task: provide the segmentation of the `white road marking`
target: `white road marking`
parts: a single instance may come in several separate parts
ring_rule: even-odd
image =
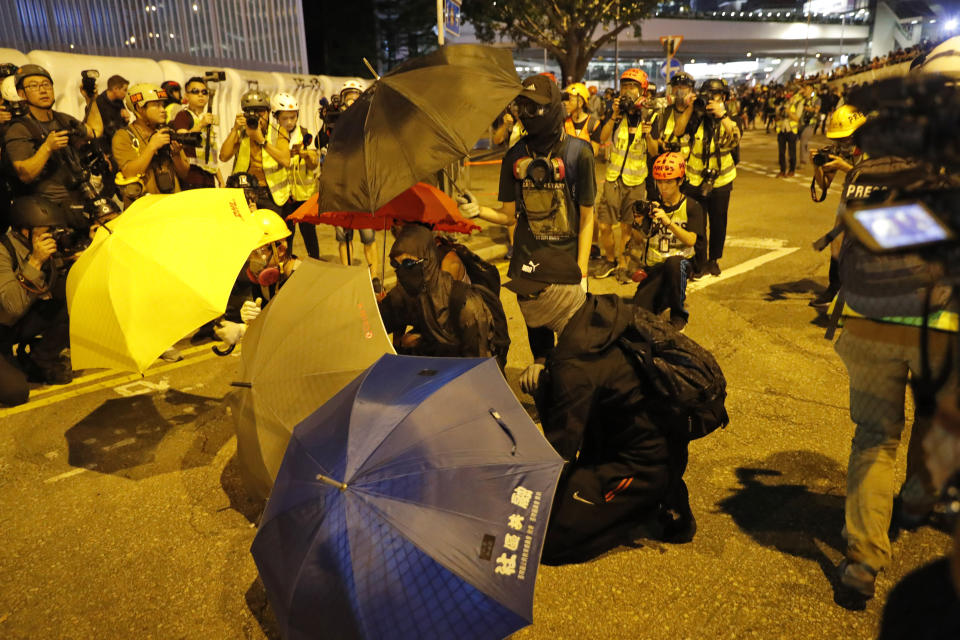
[[[95,468],[97,465],[89,465],[86,467],[73,469],[69,471],[51,477],[44,480],[44,483],[50,484],[78,475]]]
[[[132,445],[136,443],[138,439],[131,437],[119,441],[113,444],[102,447],[102,451],[110,451],[119,448]]]
[[[772,238],[744,238],[730,237],[725,240],[725,246],[759,249],[774,250],[785,248],[787,243],[785,240]]]
[[[800,247],[786,247],[778,249],[731,267],[723,270],[720,276],[706,276],[696,281],[687,284],[687,293],[703,289],[727,279],[732,278],[757,268],[767,263],[785,256],[797,251]]]

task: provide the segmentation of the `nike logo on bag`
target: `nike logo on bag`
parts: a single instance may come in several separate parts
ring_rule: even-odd
[[[584,498],[583,498],[579,495],[579,491],[575,491],[572,496],[573,499],[595,507],[595,503],[592,502]]]

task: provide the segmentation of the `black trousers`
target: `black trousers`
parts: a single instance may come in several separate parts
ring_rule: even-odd
[[[633,528],[643,524],[656,522],[661,506],[669,491],[670,477],[667,461],[637,469],[629,477],[610,480],[625,464],[618,460],[610,463],[575,467],[558,485],[542,552],[542,561],[547,564],[560,564],[586,561],[629,541],[629,533]]]
[[[646,278],[638,284],[632,302],[637,305],[654,313],[658,314],[667,309],[671,309],[671,316],[687,319],[689,314],[685,311],[684,306],[686,280],[683,263],[686,259],[681,256],[672,256],[661,263],[644,269],[647,274]]]
[[[781,173],[794,172],[796,168],[796,160],[798,135],[791,132],[779,132],[777,135],[779,164]],[[789,168],[787,165],[785,155],[789,153]]]
[[[291,252],[292,249],[297,227],[299,228],[308,256],[318,260],[320,256],[318,239],[316,229],[316,225],[306,222],[296,223],[287,221],[287,227],[291,230],[290,245]],[[291,200],[284,204],[282,216],[285,219],[304,203]]]
[[[706,249],[702,241],[698,239],[695,249],[695,264],[700,271],[707,260],[715,261],[722,258],[725,242],[729,203],[733,186],[732,182],[721,187],[715,187],[706,198],[701,195],[700,188],[692,186],[688,183],[685,189],[687,196],[697,201],[706,215],[705,226],[709,225],[708,239],[709,247],[707,255],[704,255]],[[705,227],[703,232],[708,232]]]
[[[29,391],[26,376],[14,363],[12,351],[14,345],[19,345],[18,349],[20,353],[29,345],[30,358],[41,368],[49,368],[59,363],[61,351],[69,345],[69,324],[65,300],[55,299],[37,301],[28,310],[12,327],[0,326],[0,404],[9,405],[21,404],[27,401]]]

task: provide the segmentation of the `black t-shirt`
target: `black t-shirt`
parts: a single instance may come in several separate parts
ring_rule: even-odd
[[[127,122],[121,114],[123,107],[122,101],[114,101],[107,98],[106,93],[100,93],[96,99],[97,105],[103,125],[103,131],[102,138],[106,139],[108,146],[114,132],[128,125]]]
[[[502,202],[517,202],[517,226],[514,238],[514,250],[508,273],[512,278],[521,265],[527,261],[534,251],[542,246],[550,246],[567,252],[576,259],[578,244],[576,236],[559,240],[539,240],[535,237],[524,212],[522,203],[518,201],[519,181],[514,177],[513,170],[514,164],[518,159],[529,155],[524,138],[520,139],[506,154],[501,165],[498,199]],[[580,222],[579,207],[594,206],[597,192],[593,149],[587,141],[565,134],[554,156],[561,158],[576,157],[575,184],[570,194],[573,202],[572,218],[571,223],[573,228],[578,230]],[[571,183],[567,180],[568,189]]]
[[[84,125],[68,114],[57,112],[54,118],[45,122],[37,120],[30,114],[11,122],[4,137],[5,144],[4,148],[12,168],[12,163],[27,160],[35,154],[49,133],[63,129],[79,132],[85,130]],[[61,204],[71,201],[70,190],[65,186],[72,183],[74,178],[63,159],[61,154],[68,153],[69,148],[52,153],[41,174],[30,184],[18,183],[23,191],[44,197],[55,203]],[[31,131],[38,129],[42,132],[43,138],[35,139]],[[35,127],[29,127],[22,121],[28,118],[34,123]]]

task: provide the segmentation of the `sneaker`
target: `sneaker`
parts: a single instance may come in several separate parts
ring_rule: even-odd
[[[840,578],[842,584],[867,598],[872,598],[875,593],[875,585],[877,572],[864,563],[856,563],[845,559],[839,566]]]
[[[374,293],[379,295],[383,291],[382,280],[378,277],[373,277],[372,280],[372,286]]]
[[[795,175],[795,171],[790,171],[785,174],[785,177],[788,177],[786,178],[792,177]]]
[[[594,278],[600,279],[608,277],[614,273],[617,267],[616,261],[615,262],[604,259],[596,265],[593,275]]]
[[[183,360],[183,357],[180,351],[174,347],[170,347],[162,353],[159,357],[163,360],[167,362],[177,362]]]
[[[630,284],[634,282],[630,274],[626,268],[618,268],[615,275],[618,283],[623,284]]]
[[[825,307],[829,305],[835,297],[836,293],[828,288],[807,304],[812,307]]]
[[[710,260],[705,267],[705,271],[710,275],[714,276],[718,276],[721,274],[721,270],[718,264],[717,260]]]
[[[73,373],[70,365],[63,363],[51,367],[43,369],[44,382],[48,385],[62,385],[69,384],[73,379]]]
[[[670,324],[675,330],[679,332],[683,332],[686,326],[688,321],[684,318],[679,316],[675,316],[671,315]]]
[[[783,171],[781,171],[776,174],[777,179],[778,178],[782,178],[786,176],[786,173]]]

